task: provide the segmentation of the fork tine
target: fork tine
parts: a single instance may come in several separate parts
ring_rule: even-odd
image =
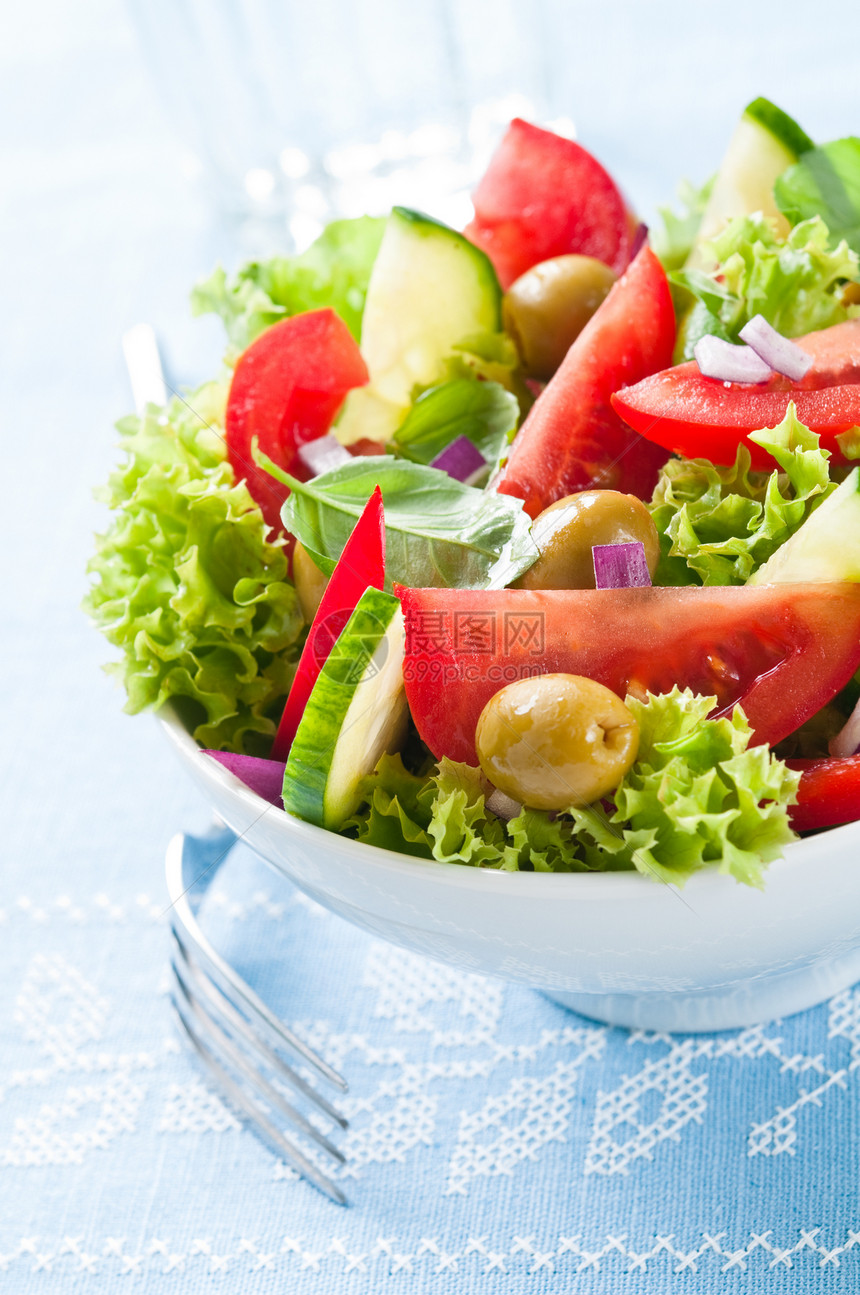
[[[240,1111],[251,1127],[263,1137],[289,1165],[337,1204],[346,1205],[348,1200],[344,1193],[287,1139],[283,1133],[269,1120],[256,1103],[242,1089],[221,1064],[184,1014],[178,1002],[172,998],[172,1004],[177,1018],[185,1034],[215,1080],[222,1093],[231,1104]]]
[[[176,951],[182,963],[182,972],[174,965],[177,976],[187,984],[191,981],[195,995],[209,1016],[220,1019],[234,1035],[238,1035],[248,1048],[257,1054],[268,1068],[319,1108],[331,1120],[343,1129],[348,1129],[348,1122],[325,1097],[304,1080],[253,1030],[248,1022],[236,1009],[192,958],[174,929],[172,933]]]
[[[216,975],[242,1002],[250,1014],[260,1020],[295,1054],[342,1091],[349,1090],[346,1081],[287,1027],[256,994],[238,973],[224,961],[208,941],[194,916],[186,896],[182,867],[186,835],[180,832],[171,841],[167,851],[166,870],[168,888],[172,911],[172,924],[175,935],[177,924],[184,933],[186,942]]]
[[[283,1116],[340,1163],[345,1163],[345,1158],[340,1150],[283,1097],[250,1062],[238,1046],[220,1027],[208,1013],[181,973],[175,961],[170,961],[177,987],[203,1033],[208,1036],[208,1040],[227,1061],[233,1070],[241,1073],[268,1105],[273,1106],[280,1111]]]

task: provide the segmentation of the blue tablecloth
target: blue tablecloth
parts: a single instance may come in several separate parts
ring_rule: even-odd
[[[122,716],[120,696],[99,672],[106,649],[78,611],[91,532],[102,518],[89,493],[114,460],[112,424],[129,403],[117,338],[141,317],[156,323],[175,381],[202,376],[217,355],[217,329],[186,320],[186,286],[231,247],[229,231],[210,223],[143,69],[128,21],[111,0],[38,0],[9,20],[0,55],[0,156],[5,192],[0,217],[3,567],[2,888],[0,895],[0,1289],[18,1295],[136,1291],[342,1292],[597,1292],[608,1295],[727,1291],[842,1292],[860,1289],[860,1212],[857,1165],[860,1064],[860,992],[853,990],[802,1016],[729,1035],[672,1038],[605,1028],[567,1013],[528,991],[444,968],[371,939],[317,908],[240,848],[221,871],[204,913],[214,939],[283,1015],[348,1076],[347,1211],[331,1205],[274,1159],[213,1096],[173,1031],[166,995],[165,844],[178,827],[203,828],[209,811],[175,766],[155,722]],[[767,62],[769,14],[735,4],[719,13],[719,31],[681,31],[682,5],[649,7],[655,38],[620,9],[600,21],[616,28],[617,75],[607,90],[604,157],[647,205],[685,169],[698,178],[696,132],[715,158],[739,105],[759,91],[772,94],[821,137],[859,127],[848,6],[818,6],[813,34],[796,26],[809,9],[784,5]],[[596,82],[570,106],[597,133]],[[670,164],[653,133],[678,122]],[[698,61],[680,59],[663,43],[672,29]],[[570,6],[570,19],[587,25],[588,7]]]

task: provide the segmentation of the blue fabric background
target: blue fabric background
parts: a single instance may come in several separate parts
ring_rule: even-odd
[[[860,1059],[860,995],[856,990],[804,1015],[737,1034],[691,1038],[628,1034],[579,1019],[525,990],[452,972],[374,941],[318,909],[240,848],[219,876],[205,915],[215,940],[282,1014],[349,1076],[348,1210],[338,1210],[279,1165],[210,1094],[174,1034],[164,990],[167,942],[162,854],[174,830],[204,827],[209,811],[177,770],[154,721],[128,718],[99,668],[106,649],[78,611],[91,532],[102,518],[89,493],[114,460],[112,424],[129,403],[117,339],[138,318],[156,324],[174,381],[202,377],[218,355],[217,328],[187,319],[186,288],[219,257],[235,258],[235,231],[210,220],[143,67],[125,12],[109,0],[39,0],[9,20],[0,53],[0,228],[3,607],[0,950],[0,1289],[19,1295],[111,1291],[371,1292],[696,1292],[848,1292],[860,1288],[860,1213],[857,1165]],[[778,21],[762,6],[731,2],[700,28],[681,4],[546,7],[580,48],[568,112],[647,213],[684,172],[699,180],[719,153],[740,105],[757,93],[771,94],[820,138],[858,130],[855,17],[847,4],[820,4],[810,31],[808,6],[782,5]]]

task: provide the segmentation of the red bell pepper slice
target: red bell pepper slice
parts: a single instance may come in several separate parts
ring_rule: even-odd
[[[599,162],[576,142],[516,118],[511,123],[473,195],[475,217],[463,233],[491,258],[503,288],[538,262],[563,254],[578,253],[603,261],[619,274],[629,265],[634,222],[615,183]]]
[[[798,791],[798,803],[789,810],[792,826],[798,832],[840,825],[860,819],[860,755],[843,757],[833,757],[818,759],[795,759],[786,762],[790,768],[801,771],[801,779]]]
[[[625,383],[635,382],[669,363],[675,340],[675,316],[666,275],[653,252],[646,245],[637,256],[572,345],[559,369],[537,400],[512,445],[509,460],[495,481],[496,490],[524,499],[526,511],[534,518],[548,505],[569,494],[592,488],[610,488],[649,500],[668,452],[630,430],[610,406],[610,395]]]
[[[229,392],[225,420],[228,457],[238,481],[244,478],[267,523],[277,535],[282,533],[280,509],[289,490],[254,463],[253,442],[281,468],[303,481],[312,475],[298,456],[300,446],[327,433],[348,391],[367,382],[369,375],[358,346],[345,323],[329,308],[297,314],[266,329],[239,358]]]
[[[798,383],[777,374],[761,384],[730,383],[702,375],[695,360],[669,368],[626,386],[612,395],[612,406],[628,426],[657,445],[691,458],[705,457],[718,464],[733,464],[739,442],[746,443],[754,468],[771,471],[775,463],[766,450],[747,439],[748,432],[777,425],[784,419],[789,401],[794,401],[799,421],[821,436],[821,447],[830,451],[834,465],[846,462],[835,437],[860,423],[860,319],[847,321],[794,339],[799,346],[813,357],[813,365]]]
[[[381,489],[376,486],[341,553],[311,625],[272,748],[271,760],[286,760],[309,697],[327,657],[367,587],[383,588],[385,571],[385,529]]]

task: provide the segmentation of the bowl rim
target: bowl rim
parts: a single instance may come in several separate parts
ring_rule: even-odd
[[[336,846],[354,861],[396,875],[434,875],[441,884],[459,888],[483,887],[494,894],[515,895],[524,900],[571,893],[571,879],[577,879],[576,901],[619,900],[658,894],[651,879],[636,871],[557,873],[508,871],[455,865],[370,845],[306,822],[266,801],[215,759],[207,758],[169,701],[160,707],[155,715],[179,757],[196,764],[201,781],[218,787],[256,815],[245,834],[270,810],[275,811],[279,830],[317,849]],[[732,886],[735,891],[766,898],[768,880],[775,875],[785,875],[809,867],[809,856],[819,855],[822,833],[787,844],[785,855],[769,864],[764,890],[741,886],[731,877],[712,867],[693,874],[682,887],[667,882],[662,884],[682,899],[693,895],[707,897],[710,892]],[[827,839],[847,848],[853,843],[860,849],[860,820],[826,830]],[[827,862],[827,854],[839,859],[843,850],[825,851],[817,863],[818,868]],[[819,871],[815,872],[819,883],[824,883]]]

